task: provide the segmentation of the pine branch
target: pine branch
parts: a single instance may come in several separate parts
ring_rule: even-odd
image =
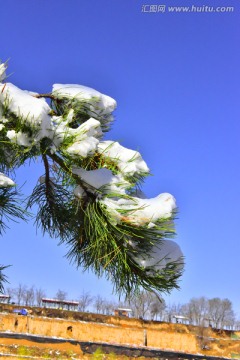
[[[9,267],[9,265],[7,266],[0,265],[0,294],[4,292],[4,283],[8,282],[7,277],[3,272],[5,269]]]
[[[55,162],[59,165],[61,169],[65,171],[75,182],[83,188],[87,195],[90,199],[94,199],[97,197],[93,193],[89,191],[90,185],[87,186],[85,182],[79,178],[79,176],[73,173],[71,168],[67,166],[63,159],[59,156],[56,153],[52,154],[49,152],[48,151],[48,156]]]
[[[149,291],[154,289],[159,292],[169,292],[174,288],[178,288],[177,281],[181,275],[181,271],[178,270],[179,263],[170,262],[161,271],[156,272],[152,266],[146,269],[138,265],[134,259],[136,254],[145,256],[154,243],[158,243],[161,248],[161,242],[159,238],[167,234],[167,231],[161,235],[154,234],[152,230],[144,228],[135,227],[128,224],[122,224],[114,225],[109,219],[109,217],[104,208],[100,203],[95,201],[88,204],[87,208],[84,212],[84,217],[80,243],[78,238],[72,238],[66,242],[70,249],[67,256],[71,262],[76,263],[77,267],[81,266],[86,270],[91,269],[97,276],[101,276],[105,273],[108,279],[112,281],[116,293],[128,295],[139,290],[141,287]],[[129,240],[134,237],[135,245],[134,248]],[[173,232],[169,229],[169,233]]]
[[[125,153],[118,155],[122,148],[119,144],[113,147],[111,152],[101,153],[99,139],[104,131],[108,130],[113,119],[112,113],[116,105],[115,100],[92,89],[79,86],[67,86],[67,90],[55,88],[54,92],[32,95],[10,84],[0,84],[0,163],[4,172],[14,169],[30,160],[34,160],[41,156],[45,172],[28,199],[27,208],[38,207],[34,224],[52,237],[58,238],[60,243],[64,242],[68,247],[67,258],[85,270],[91,269],[98,277],[104,275],[112,281],[115,291],[128,296],[142,288],[148,291],[167,292],[179,287],[178,280],[182,273],[181,260],[164,262],[163,240],[171,238],[174,234],[173,223],[174,218],[175,200],[171,195],[167,198],[156,197],[153,201],[142,201],[137,193],[137,188],[148,174],[148,168],[142,159],[140,153],[125,148]],[[7,220],[25,219],[26,212],[19,207],[16,189],[0,187],[0,235],[5,230]],[[144,266],[140,264],[152,264],[151,256],[154,246],[158,248],[159,264],[152,266]],[[0,271],[0,292],[6,278],[1,272],[5,267],[1,266]],[[93,125],[86,121],[91,117],[96,119]],[[41,98],[51,99],[50,105],[45,101],[40,101]],[[83,173],[78,169],[84,169],[87,176],[76,175]],[[85,132],[79,127],[85,122]],[[90,179],[96,173],[96,182]],[[0,181],[6,185],[3,174]],[[150,210],[144,210],[148,205]]]
[[[1,236],[7,227],[6,222],[7,221],[15,221],[15,222],[19,219],[27,221],[26,220],[26,215],[28,215],[27,212],[18,205],[18,198],[19,194],[15,189],[7,188],[0,188],[0,234]]]
[[[38,208],[35,222],[37,226],[42,228],[43,234],[46,232],[52,237],[63,239],[69,236],[69,233],[71,233],[71,229],[68,225],[68,218],[72,216],[71,212],[71,208],[69,206],[69,198],[72,199],[69,191],[49,178],[46,177],[44,181],[36,186],[28,200],[27,208],[33,208],[36,204]]]

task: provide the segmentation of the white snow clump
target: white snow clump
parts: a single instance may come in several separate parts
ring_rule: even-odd
[[[100,122],[95,119],[91,118],[85,122],[76,129],[71,129],[69,128],[67,132],[67,136],[73,136],[74,138],[73,142],[70,146],[66,148],[66,152],[67,152],[71,155],[77,156],[86,157],[91,154],[93,154],[96,150],[99,142],[98,138],[102,135],[101,126]]]
[[[13,180],[12,180],[4,174],[2,173],[0,173],[0,185],[1,189],[3,187],[10,187],[15,186],[15,184]]]
[[[131,150],[122,146],[117,142],[111,141],[104,141],[99,143],[98,148],[99,153],[104,157],[109,158],[117,162],[117,165],[120,171],[125,174],[131,175],[144,173],[148,173],[149,169],[138,151]]]
[[[184,268],[183,254],[178,244],[171,240],[162,240],[159,245],[154,245],[149,253],[147,259],[142,256],[134,256],[134,260],[141,266],[145,268],[152,267],[154,271],[161,271],[168,263],[173,262],[178,263],[178,271],[180,271]]]
[[[41,98],[37,98],[31,95],[27,92],[18,88],[14,85],[10,83],[0,84],[0,98],[1,102],[5,104],[8,108],[10,112],[14,113],[18,117],[25,119],[30,125],[39,125],[45,120],[50,120],[50,116],[48,115],[51,110],[45,99]]]
[[[87,186],[89,191],[94,192],[96,189],[101,190],[101,194],[107,194],[112,193],[116,195],[125,194],[125,190],[130,184],[123,179],[121,175],[113,175],[112,171],[105,168],[102,168],[94,170],[90,170],[88,171],[84,169],[80,168],[72,168],[72,172],[80,177]]]
[[[32,142],[28,135],[22,132],[21,131],[17,132],[14,130],[10,130],[8,131],[7,132],[7,136],[13,144],[14,143],[15,143],[22,146],[27,147],[31,146]]]
[[[124,216],[124,220],[133,223],[137,225],[142,225],[149,224],[149,227],[153,227],[155,222],[161,219],[166,219],[170,217],[176,208],[176,200],[171,194],[167,193],[163,193],[154,198],[146,199],[135,197],[128,199],[121,198],[117,200],[106,198],[101,201],[106,205],[108,209],[116,218],[116,219],[121,220]]]
[[[106,95],[102,94],[94,89],[82,85],[74,84],[53,84],[53,95],[58,98],[64,98],[75,99],[84,103],[87,103],[93,106],[90,110],[94,111],[98,110],[100,112],[106,114],[110,113],[114,111],[116,107],[116,101],[110,97]]]
[[[0,84],[0,102],[5,105],[8,109],[10,113],[12,113],[18,117],[24,122],[33,128],[35,134],[32,141],[37,142],[41,139],[45,137],[53,137],[53,132],[52,127],[51,118],[49,114],[51,110],[45,99],[33,97],[30,93],[20,89],[14,85],[10,83]],[[29,144],[23,142],[22,145],[25,146],[29,146]]]
[[[54,97],[60,100],[66,100],[71,103],[73,108],[79,111],[81,109],[87,114],[91,117],[101,121],[103,125],[109,124],[113,119],[112,113],[116,107],[116,101],[112,98],[97,91],[89,87],[84,86],[76,84],[54,84],[52,93]]]

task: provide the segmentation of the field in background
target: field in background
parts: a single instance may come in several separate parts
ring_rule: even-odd
[[[90,359],[96,356],[100,359],[109,359],[120,358],[120,355],[110,354],[104,357],[103,355],[87,355],[76,342],[91,342],[124,346],[145,349],[158,349],[177,352],[195,354],[201,354],[208,357],[213,356],[229,358],[240,358],[240,332],[214,330],[208,327],[198,327],[190,325],[165,323],[156,321],[148,321],[132,318],[128,318],[89,313],[85,313],[39,308],[29,308],[29,315],[26,316],[13,313],[15,307],[11,305],[0,305],[0,334],[17,334],[19,338],[7,338],[1,337],[0,342],[0,354],[9,353],[15,354],[19,358],[23,356],[42,358],[61,359],[70,358],[75,359]],[[53,343],[35,342],[34,337],[29,340],[20,337],[25,334],[44,337],[52,338],[53,340],[64,339],[64,342]],[[97,351],[101,352],[99,344],[99,349],[95,348],[94,353]],[[141,352],[138,356],[143,356]]]

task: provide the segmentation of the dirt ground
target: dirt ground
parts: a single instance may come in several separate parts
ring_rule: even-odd
[[[68,343],[58,344],[37,344],[31,341],[19,339],[1,339],[0,342],[1,343],[0,348],[0,354],[12,354],[14,359],[23,357],[27,357],[41,359],[41,358],[48,359],[46,358],[53,359],[88,359],[89,357],[85,357],[82,352],[79,346]],[[10,359],[7,356],[6,359]]]
[[[64,314],[59,311],[58,313],[44,314],[23,316],[11,313],[0,312],[0,332],[3,333],[7,332],[21,334],[30,334],[72,340],[72,343],[67,341],[62,343],[52,344],[43,344],[32,341],[20,339],[0,339],[0,358],[4,360],[4,354],[12,354],[14,359],[20,358],[57,359],[107,359],[111,360],[116,359],[131,359],[129,357],[111,354],[107,355],[103,355],[99,349],[99,353],[88,355],[83,353],[79,345],[74,344],[74,341],[89,341],[103,343],[117,344],[125,346],[132,346],[177,351],[184,353],[199,354],[207,356],[216,356],[230,358],[240,359],[240,332],[222,331],[215,331],[210,328],[201,328],[189,325],[165,323],[100,315],[94,314],[79,313],[71,314],[69,311]],[[7,359],[11,358],[6,356]]]

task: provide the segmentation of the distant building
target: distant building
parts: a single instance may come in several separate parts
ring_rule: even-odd
[[[10,302],[11,297],[8,295],[6,295],[0,294],[0,303],[7,304],[11,303]]]
[[[184,316],[178,315],[174,315],[173,318],[175,319],[176,323],[187,324],[191,323],[190,322],[189,318]]]
[[[42,306],[46,308],[59,309],[65,310],[76,311],[78,310],[79,302],[73,301],[62,300],[56,299],[42,298]]]
[[[117,316],[130,317],[130,316],[132,312],[132,310],[131,309],[123,308],[119,308],[114,310],[114,315]]]

